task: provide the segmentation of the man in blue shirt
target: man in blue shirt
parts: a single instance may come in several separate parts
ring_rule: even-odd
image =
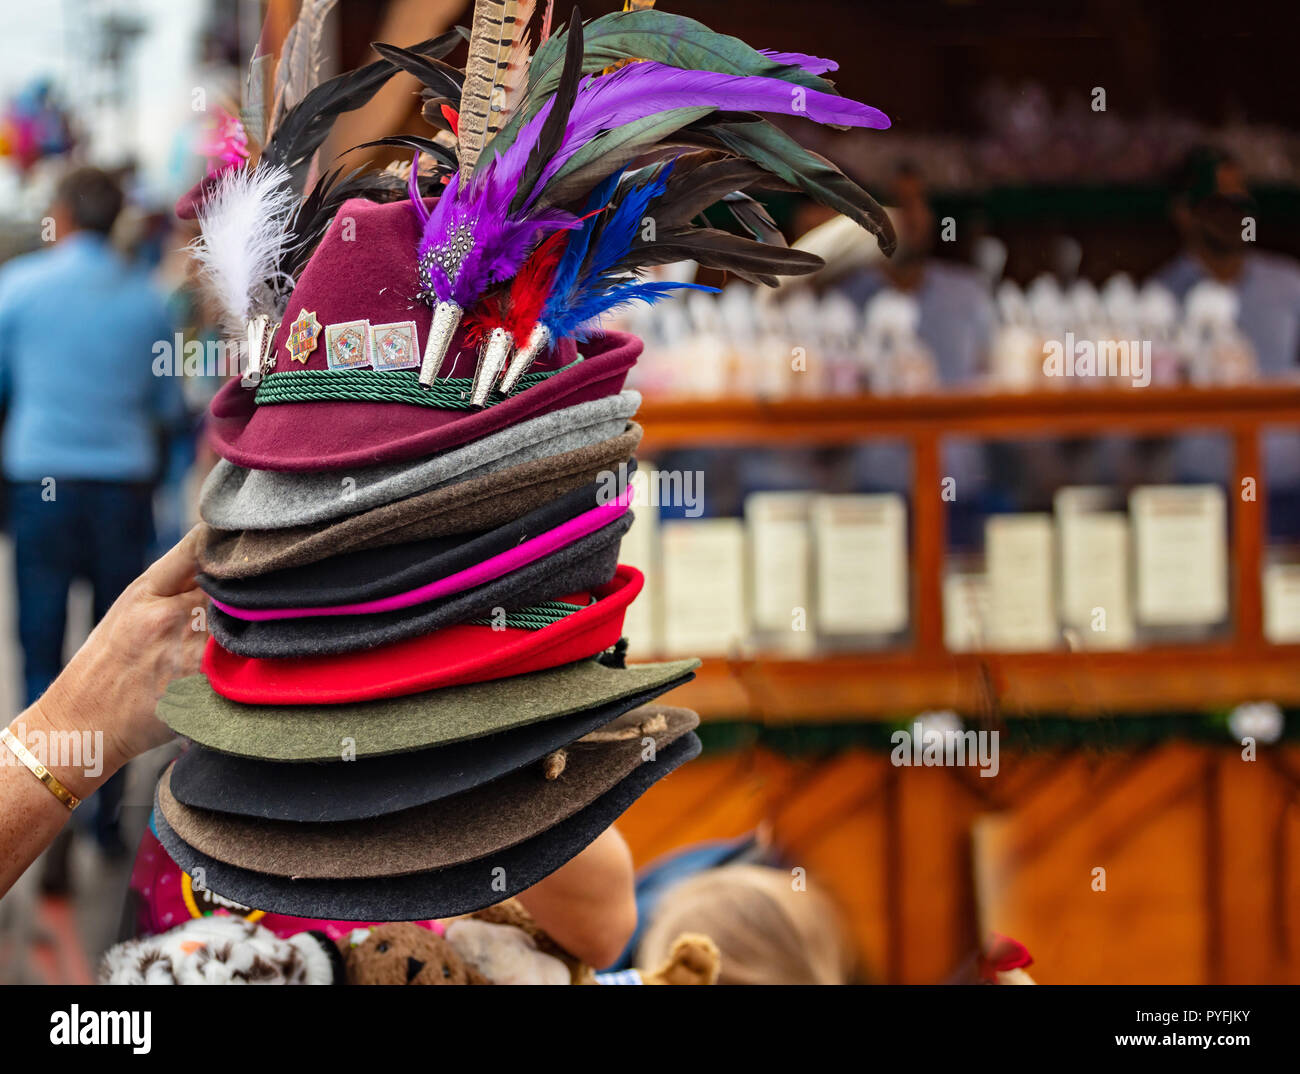
[[[0,408],[4,408],[3,467],[9,486],[9,519],[15,546],[19,638],[23,650],[25,705],[35,702],[61,670],[68,590],[75,577],[87,578],[92,588],[95,621],[145,566],[152,533],[152,485],[158,476],[163,435],[181,430],[185,417],[179,378],[153,375],[154,344],[174,338],[164,302],[147,280],[118,256],[107,239],[124,202],[121,188],[111,176],[95,168],[79,168],[69,173],[58,186],[47,224],[55,246],[15,259],[0,269]],[[95,830],[106,849],[116,849],[116,809],[121,789],[101,790]]]

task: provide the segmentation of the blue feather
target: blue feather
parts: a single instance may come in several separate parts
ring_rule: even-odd
[[[694,290],[718,294],[719,288],[690,283],[633,281],[614,285],[598,292],[587,294],[579,304],[565,311],[563,334],[554,338],[562,338],[569,334],[580,341],[585,341],[596,328],[598,320],[602,315],[637,301],[641,301],[651,305],[679,290]]]
[[[606,221],[584,272],[584,279],[597,279],[624,257],[630,248],[645,218],[649,203],[663,193],[673,166],[670,162],[641,185],[630,190]]]
[[[551,293],[543,309],[541,320],[545,323],[552,312],[558,310],[571,299],[578,275],[587,254],[591,238],[599,225],[600,216],[589,217],[570,237],[555,273]],[[581,216],[597,212],[607,204],[614,193],[622,174],[621,169],[606,179],[592,191]]]

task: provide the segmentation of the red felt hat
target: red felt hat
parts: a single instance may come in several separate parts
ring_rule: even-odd
[[[481,409],[468,406],[468,386],[477,362],[477,350],[466,345],[464,321],[451,351],[454,355],[430,393],[417,385],[418,369],[330,368],[327,326],[366,320],[373,326],[414,322],[417,361],[433,318],[430,305],[418,298],[416,250],[420,232],[413,208],[407,200],[382,205],[354,198],[344,203],[300,276],[274,340],[273,361],[256,390],[232,379],[211,403],[208,427],[213,448],[231,463],[248,468],[284,471],[317,471],[419,458],[465,443],[536,415],[617,393],[641,351],[641,341],[626,333],[608,333],[582,346],[582,362],[572,341],[565,341],[532,364],[525,386]],[[294,323],[304,312],[315,316],[302,322],[293,358],[288,347]]]
[[[458,625],[373,649],[332,656],[267,659],[240,657],[225,650],[210,639],[201,666],[215,692],[231,700],[249,704],[335,704],[402,696],[455,685],[498,679],[550,668],[592,657],[619,642],[626,609],[643,587],[643,574],[632,567],[620,564],[612,581],[592,591],[595,602],[541,629],[495,628],[484,625]]]

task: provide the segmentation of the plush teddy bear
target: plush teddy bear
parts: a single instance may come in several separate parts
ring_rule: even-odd
[[[164,933],[120,943],[105,953],[99,968],[99,981],[103,984],[334,984],[343,982],[343,962],[335,946],[323,932],[304,932],[283,940],[264,927],[243,918],[226,915],[211,915],[193,919]]]
[[[464,959],[447,939],[430,929],[408,922],[396,922],[352,931],[337,942],[346,968],[346,983],[354,985],[484,985],[493,983]]]
[[[512,899],[451,921],[446,928],[446,941],[466,960],[494,984],[562,984],[587,985],[604,983],[591,968],[565,950],[540,928],[522,904]],[[720,954],[709,938],[692,934],[677,938],[666,964],[652,971],[631,970],[631,980],[619,974],[620,982],[651,984],[715,984],[720,970]]]

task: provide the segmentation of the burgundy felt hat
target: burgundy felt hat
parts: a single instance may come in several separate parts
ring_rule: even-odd
[[[578,350],[568,340],[538,359],[512,396],[493,395],[486,407],[473,408],[467,399],[478,352],[466,344],[464,325],[453,346],[454,359],[430,391],[418,385],[418,368],[374,368],[375,364],[400,364],[400,354],[417,364],[432,318],[431,307],[417,297],[416,249],[420,231],[412,204],[404,200],[384,205],[355,198],[344,203],[299,279],[273,342],[272,356],[256,389],[232,380],[214,397],[209,414],[209,435],[215,451],[230,462],[247,468],[286,471],[315,471],[394,462],[426,456],[468,442],[537,415],[619,392],[642,347],[638,338],[620,332],[598,336]],[[378,342],[388,331],[405,349],[380,355]]]

